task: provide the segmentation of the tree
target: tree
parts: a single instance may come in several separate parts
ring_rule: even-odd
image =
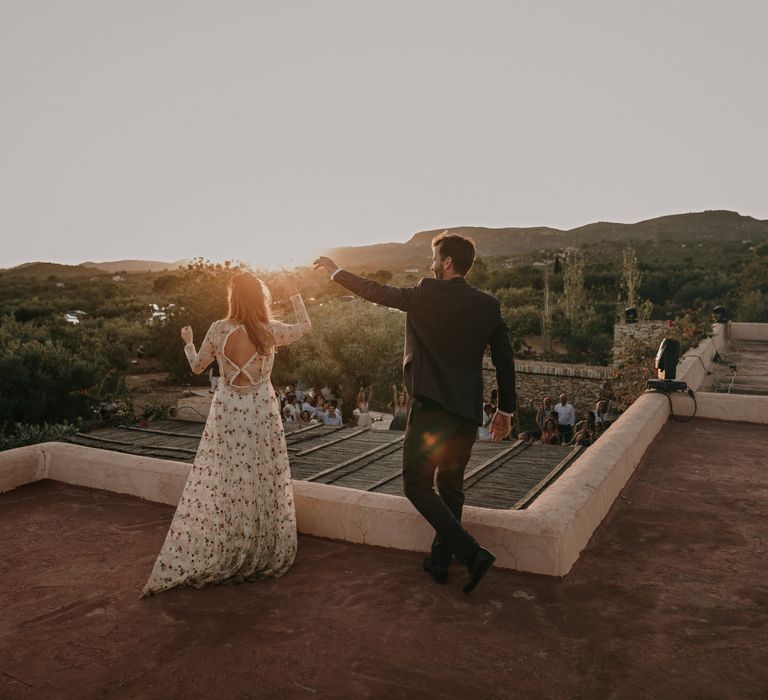
[[[182,269],[171,296],[173,307],[169,306],[167,319],[151,329],[149,342],[151,351],[158,356],[164,369],[169,372],[173,381],[189,381],[194,379],[182,349],[180,338],[180,329],[187,325],[192,326],[195,345],[199,346],[212,322],[223,317],[227,314],[227,287],[231,275],[243,266],[237,263],[214,264],[199,257]]]
[[[575,248],[571,249],[567,258],[563,275],[564,279],[563,308],[565,316],[573,328],[579,330],[583,329],[595,316],[594,308],[589,300],[585,284],[585,270],[587,263],[587,257],[580,243]]]
[[[541,331],[543,348],[546,353],[552,352],[552,308],[550,300],[550,295],[549,272],[548,267],[544,267],[544,291],[543,306],[541,314]],[[556,258],[556,262],[559,262],[559,258]]]
[[[162,274],[153,281],[153,290],[160,294],[167,294],[172,292],[177,286],[180,280],[180,276],[173,274]]]
[[[393,274],[390,270],[380,269],[373,273],[366,276],[380,283],[385,284],[389,283],[393,279]]]
[[[622,276],[620,296],[620,303],[624,303],[626,307],[638,307],[640,301],[638,292],[642,281],[642,274],[639,267],[635,249],[629,244],[623,251],[622,256]]]
[[[311,333],[289,346],[279,348],[272,377],[276,385],[293,382],[308,386],[321,386],[326,383],[342,385],[345,412],[353,408],[353,400],[360,385],[373,386],[373,404],[383,411],[391,397],[391,385],[402,383],[403,332],[404,316],[401,312],[361,301],[347,302],[335,302],[312,306],[308,310],[313,325]]]
[[[468,281],[475,286],[481,289],[487,288],[491,275],[487,264],[479,255],[475,260],[473,265],[467,277]]]

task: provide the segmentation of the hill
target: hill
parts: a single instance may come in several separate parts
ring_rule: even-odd
[[[76,277],[106,276],[108,272],[97,269],[85,268],[78,265],[70,265],[47,262],[32,262],[22,264],[12,268],[0,270],[0,274],[10,277],[23,277],[46,278],[51,276],[55,276],[59,278]]]
[[[187,264],[188,260],[180,260],[173,262],[152,261],[140,260],[119,260],[117,261],[93,262],[90,261],[81,263],[79,267],[93,268],[111,273],[126,272],[157,272],[167,270],[174,270]]]
[[[702,243],[713,243],[749,239],[758,242],[768,240],[768,221],[759,220],[730,211],[717,210],[659,217],[630,224],[607,222],[598,222],[568,230],[545,227],[515,228],[452,227],[449,232],[471,237],[475,241],[480,257],[511,256],[545,250],[560,249],[581,242],[586,245],[603,242],[638,243],[649,241],[674,241]],[[447,229],[437,229],[415,233],[407,243],[390,243],[332,249],[327,253],[341,264],[349,266],[402,267],[413,265],[422,266],[431,255],[430,244],[433,237]]]
[[[110,275],[122,272],[133,273],[160,272],[166,270],[175,270],[184,265],[189,261],[181,260],[172,263],[159,261],[127,260],[95,262],[86,262],[76,265],[70,265],[39,261],[25,263],[12,268],[0,270],[0,274],[15,276],[46,277],[54,275],[58,277],[90,277],[104,275]]]

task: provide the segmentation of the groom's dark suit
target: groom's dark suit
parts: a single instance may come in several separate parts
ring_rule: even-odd
[[[414,398],[404,444],[403,469],[405,495],[437,531],[432,550],[432,562],[447,567],[453,553],[462,563],[471,560],[479,546],[460,523],[464,500],[463,477],[483,414],[482,366],[485,349],[490,346],[499,392],[499,410],[512,414],[515,409],[515,379],[513,353],[507,327],[502,318],[498,300],[470,285],[461,277],[448,280],[423,279],[414,287],[398,288],[365,279],[341,269],[332,278],[341,286],[370,301],[407,312],[403,367],[406,385]],[[436,468],[439,496],[433,489]]]

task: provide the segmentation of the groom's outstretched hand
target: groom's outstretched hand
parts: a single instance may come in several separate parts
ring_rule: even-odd
[[[497,442],[501,441],[509,435],[511,431],[511,416],[496,412],[493,417],[491,422],[490,431],[492,435],[492,441]]]
[[[325,256],[321,256],[315,260],[313,264],[315,269],[324,268],[332,276],[336,271],[340,269],[338,265],[331,259]]]

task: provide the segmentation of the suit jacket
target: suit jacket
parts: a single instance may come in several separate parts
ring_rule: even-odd
[[[483,417],[483,358],[486,347],[490,346],[493,363],[495,367],[499,394],[499,409],[512,414],[515,409],[515,376],[513,352],[507,327],[501,315],[499,302],[496,298],[468,284],[464,278],[441,280],[424,278],[414,287],[393,287],[362,278],[345,270],[338,270],[333,280],[364,299],[407,312],[403,367],[406,384],[412,396],[429,398],[449,411],[481,425]]]

